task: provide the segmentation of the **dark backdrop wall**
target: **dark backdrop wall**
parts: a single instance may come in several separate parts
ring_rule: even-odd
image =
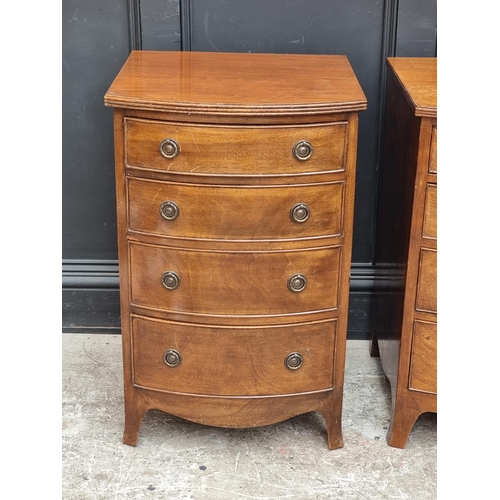
[[[382,279],[373,266],[376,209],[378,190],[378,162],[386,72],[385,59],[389,56],[436,57],[436,0],[103,0],[63,0],[63,33],[62,200],[63,286],[62,290],[63,332],[120,332],[118,288],[112,110],[103,106],[103,96],[132,49],[330,54],[346,54],[368,99],[368,110],[360,114],[357,176],[348,338],[368,338],[372,288],[375,280]]]

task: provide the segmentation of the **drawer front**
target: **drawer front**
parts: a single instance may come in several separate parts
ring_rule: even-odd
[[[417,286],[416,303],[416,310],[426,312],[437,313],[437,251],[432,249],[422,248],[420,252],[419,266]]]
[[[255,328],[223,328],[189,325],[137,317],[132,317],[134,383],[141,386],[159,390],[212,395],[241,396],[287,394],[332,388],[333,372],[333,358],[335,338],[335,321],[283,327]],[[286,357],[297,352],[302,358],[299,368],[291,369],[286,366]],[[176,351],[167,356],[168,364],[164,360],[166,351]],[[292,360],[301,359],[293,355]]]
[[[126,164],[133,167],[187,174],[223,175],[238,176],[295,174],[344,170],[346,134],[347,122],[318,126],[296,127],[246,127],[190,126],[170,123],[131,119],[126,119]],[[179,150],[178,155],[171,159],[164,157],[159,150],[160,144],[166,139],[173,139],[178,144]],[[296,159],[292,152],[294,146],[302,141],[308,141],[312,148],[312,154],[308,159],[302,160]]]
[[[428,168],[428,172],[433,174],[437,174],[437,126],[432,126],[432,130],[429,161]]]
[[[437,394],[437,327],[436,323],[419,321],[415,321],[413,331],[411,360],[409,384],[409,389]]]
[[[428,239],[437,239],[437,185],[435,184],[428,183],[426,187],[423,222],[422,237]]]
[[[190,251],[130,242],[131,296],[133,304],[154,309],[192,314],[249,315],[276,315],[332,309],[337,308],[338,279],[340,262],[340,247],[327,247],[320,249],[300,251],[262,252]],[[306,277],[306,287],[301,291],[291,291],[288,284],[289,278],[298,274]],[[178,278],[178,288],[167,289],[161,281],[165,272],[174,272]]]
[[[157,235],[175,237],[238,240],[261,240],[302,238],[333,235],[337,236],[342,234],[342,225],[344,182],[307,186],[279,187],[225,187],[202,185],[194,185],[134,179],[128,179],[128,198],[129,228],[134,231]],[[162,208],[167,207],[167,212],[162,215]]]

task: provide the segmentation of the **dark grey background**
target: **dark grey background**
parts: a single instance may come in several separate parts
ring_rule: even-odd
[[[331,54],[346,54],[368,99],[368,110],[360,113],[353,255],[349,325],[349,338],[368,338],[371,292],[375,280],[380,279],[372,265],[373,260],[378,176],[378,160],[386,73],[384,60],[389,56],[436,57],[436,0],[109,0],[63,0],[63,54],[62,179],[63,331],[119,332],[119,313],[112,110],[103,105],[103,96],[132,49]]]

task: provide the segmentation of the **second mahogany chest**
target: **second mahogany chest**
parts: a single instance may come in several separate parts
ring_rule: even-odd
[[[437,58],[388,58],[387,63],[388,72],[387,101],[385,113],[385,134],[380,167],[380,188],[377,223],[376,264],[390,279],[376,290],[373,305],[373,322],[372,339],[373,353],[379,352],[382,366],[391,384],[392,400],[391,420],[386,440],[393,447],[404,448],[416,420],[423,412],[437,412],[437,84]]]

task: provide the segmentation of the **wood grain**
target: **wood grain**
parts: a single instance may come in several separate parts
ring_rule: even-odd
[[[428,171],[432,174],[437,174],[437,125],[432,127],[431,146],[429,158],[429,166]]]
[[[378,350],[383,368],[391,384],[392,408],[387,440],[390,446],[404,448],[416,420],[421,413],[437,411],[437,372],[436,367],[437,321],[437,157],[436,60],[431,58],[388,58],[388,85],[384,143],[381,160],[381,192],[378,210],[376,252],[377,263],[390,270],[394,279],[386,285],[378,285],[374,296],[372,343]]]
[[[428,183],[426,187],[425,199],[424,214],[422,233],[422,237],[428,239],[437,239],[437,184]]]
[[[240,115],[307,114],[363,110],[367,108],[366,98],[345,55],[264,54],[250,53],[245,54],[213,52],[159,51],[133,51],[105,96],[105,105],[135,109],[146,109],[168,112],[224,114]]]
[[[131,302],[135,304],[151,308],[188,314],[249,315],[268,316],[329,309],[334,310],[337,306],[340,247],[309,250],[276,252],[245,252],[193,251],[159,246],[130,243]],[[165,271],[174,271],[180,278],[180,286],[174,290],[168,290],[161,284],[161,277]],[[295,274],[303,274],[307,280],[307,287],[301,292],[293,292],[288,289],[288,279]]]
[[[320,171],[344,171],[344,160],[346,136],[346,123],[342,122],[324,126],[282,127],[257,127],[187,126],[182,124],[140,120],[126,120],[127,165],[137,168],[195,175],[239,176],[286,175],[297,175]],[[180,153],[174,159],[167,159],[160,154],[159,145],[163,139],[174,139],[180,145]],[[313,149],[311,157],[306,160],[297,160],[292,153],[293,146],[303,140],[309,141]]]
[[[137,232],[172,238],[205,239],[244,241],[313,238],[342,235],[344,181],[333,183],[308,185],[271,187],[264,185],[252,187],[242,186],[235,187],[229,186],[164,182],[143,179],[129,178],[127,184],[129,230]],[[166,220],[160,213],[160,206],[167,201],[175,202],[179,210],[179,216],[174,220]],[[304,222],[293,222],[290,213],[293,207],[300,203],[306,204],[309,210],[309,218]]]
[[[410,371],[409,378],[409,389],[437,394],[437,327],[436,323],[430,322],[415,321],[414,326],[412,342],[412,350]]]
[[[126,414],[126,424],[124,436],[124,443],[134,446],[137,444],[140,421],[147,410],[152,409],[158,409],[185,419],[205,425],[229,428],[253,428],[276,423],[307,412],[316,411],[328,417],[326,430],[328,434],[328,444],[331,450],[343,446],[342,435],[339,431],[340,419],[338,413],[339,404],[335,397],[336,391],[330,390],[289,395],[262,397],[210,397],[177,393],[164,393],[135,387],[135,404]],[[324,426],[320,425],[323,432]]]
[[[132,325],[134,349],[134,383],[147,388],[168,391],[217,396],[247,396],[288,394],[328,389],[332,387],[333,366],[332,359],[335,336],[335,321],[265,328],[228,327],[224,328],[182,324],[132,316]],[[177,367],[168,367],[162,358],[166,349],[176,349],[183,358]],[[302,366],[294,371],[285,366],[285,357],[294,352],[300,352],[304,359]]]
[[[387,59],[387,63],[400,83],[401,88],[413,109],[415,116],[437,118],[437,58],[429,57],[425,58],[413,57],[391,57]]]
[[[420,252],[419,263],[419,267],[415,305],[416,310],[437,313],[437,251],[432,249],[422,248]]]

